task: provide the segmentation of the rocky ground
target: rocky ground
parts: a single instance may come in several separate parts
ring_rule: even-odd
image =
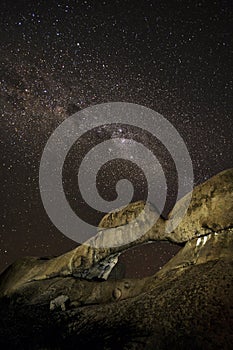
[[[233,339],[233,198],[233,169],[229,169],[217,175],[194,189],[189,209],[180,224],[170,232],[166,229],[173,226],[177,213],[181,213],[188,197],[181,199],[171,212],[168,220],[161,219],[142,236],[129,243],[124,241],[124,235],[131,236],[148,224],[155,214],[152,207],[136,226],[125,225],[134,219],[133,210],[134,204],[105,218],[100,226],[104,226],[93,240],[96,245],[83,244],[72,251],[53,259],[25,258],[18,261],[7,269],[0,277],[0,297],[1,313],[0,340],[1,348],[7,349],[127,349],[232,349]],[[185,245],[156,275],[140,279],[111,279],[111,274],[119,254],[133,246],[147,243],[154,240],[166,240]],[[117,229],[117,239],[122,240],[122,245],[112,248],[99,248],[99,243],[112,238]],[[143,202],[135,204],[136,209],[144,206]]]

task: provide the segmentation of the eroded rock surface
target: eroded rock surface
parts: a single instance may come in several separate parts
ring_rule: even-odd
[[[145,207],[145,202],[143,201],[139,201],[128,204],[126,207],[120,208],[117,210],[109,213],[104,216],[100,222],[99,225],[100,230],[103,229],[107,229],[125,225],[135,220]],[[151,210],[156,212],[156,210],[154,207],[150,206]]]
[[[233,227],[233,169],[228,169],[214,176],[202,184],[194,188],[191,201],[186,214],[176,228],[172,231],[172,221],[168,220],[168,226],[171,232],[168,236],[172,240],[178,242],[185,242],[194,237],[224,229],[229,227]],[[182,209],[190,195],[188,195],[178,201],[169,215],[169,219],[172,219]]]
[[[166,233],[166,225],[171,223],[161,218],[143,235],[134,241],[118,247],[101,248],[97,245],[83,245],[68,253],[53,259],[26,258],[18,261],[6,270],[0,277],[0,305],[1,309],[0,328],[0,344],[2,348],[23,349],[72,349],[76,348],[115,349],[232,349],[233,339],[233,239],[232,192],[233,169],[221,173],[194,189],[192,201],[186,215],[178,226],[170,233]],[[183,243],[184,247],[155,275],[142,279],[132,279],[108,280],[109,274],[120,253],[133,245],[160,239]],[[129,214],[127,218],[127,207],[105,217],[100,224],[106,228],[98,233],[93,242],[104,242],[106,233],[120,232],[120,239],[123,234],[133,235],[133,226],[127,225],[140,213],[143,203],[137,202],[135,206],[137,214],[132,214],[133,203],[129,208]],[[170,218],[183,206],[187,198],[183,198],[176,205],[171,213]],[[145,223],[149,225],[149,220],[142,218],[139,225],[134,226],[140,231]],[[150,218],[157,214],[150,209]]]

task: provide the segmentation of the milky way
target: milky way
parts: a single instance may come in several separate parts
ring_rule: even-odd
[[[125,101],[139,104],[157,111],[172,123],[185,141],[193,163],[196,184],[201,183],[221,170],[232,167],[232,133],[233,127],[232,104],[232,23],[233,15],[231,2],[213,2],[210,7],[205,1],[183,3],[176,1],[171,5],[168,1],[158,2],[148,1],[135,2],[129,1],[111,3],[103,1],[31,1],[1,1],[1,53],[0,80],[2,184],[1,188],[2,208],[0,252],[0,269],[4,268],[21,255],[56,255],[75,247],[76,243],[69,240],[53,226],[44,210],[40,197],[38,181],[39,165],[44,146],[54,129],[70,115],[87,107],[104,102]],[[122,137],[122,152],[127,152],[123,139],[134,139],[150,148],[160,161],[168,182],[168,195],[164,217],[174,205],[177,189],[176,169],[168,152],[160,143],[139,130],[131,129],[122,124],[111,128],[101,128],[78,142],[69,153],[64,168],[64,187],[72,207],[80,212],[82,217],[96,224],[101,217],[101,213],[91,213],[76,189],[77,167],[88,148],[106,138]],[[117,160],[105,165],[98,176],[99,191],[104,199],[113,200],[115,195],[115,185],[118,179],[126,176],[133,184],[135,190],[133,200],[146,198],[146,182],[143,173],[133,164]],[[137,276],[151,273],[165,263],[177,250],[175,246],[161,244],[127,253],[128,274]]]

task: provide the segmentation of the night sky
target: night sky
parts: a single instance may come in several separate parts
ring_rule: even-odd
[[[38,177],[40,160],[45,145],[50,135],[61,122],[74,113],[94,104],[117,101],[136,103],[150,108],[160,113],[172,123],[185,141],[193,163],[196,186],[218,172],[233,166],[233,143],[232,139],[233,121],[232,99],[233,25],[233,6],[231,1],[43,1],[1,1],[0,35],[1,40],[0,53],[1,159],[1,200],[0,271],[19,257],[28,255],[45,256],[54,256],[74,248],[77,244],[66,237],[51,223],[44,209],[40,196]],[[91,146],[109,137],[134,138],[142,142],[155,153],[165,172],[168,185],[168,196],[163,214],[165,218],[175,202],[177,189],[177,176],[174,164],[168,152],[160,143],[144,133],[122,125],[116,125],[106,130],[94,130],[92,134],[79,140],[70,152],[64,167],[64,188],[71,205],[85,219],[97,224],[103,215],[86,206],[77,189],[77,165]],[[141,276],[153,273],[175,254],[177,246],[162,242],[135,249],[122,257],[128,276]],[[119,178],[129,178],[135,189],[133,200],[146,199],[146,183],[142,172],[130,162],[116,160],[104,168],[98,177],[99,190],[104,199],[113,200],[115,195],[114,188]]]

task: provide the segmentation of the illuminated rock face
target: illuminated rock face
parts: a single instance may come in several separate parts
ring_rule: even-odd
[[[94,248],[85,244],[57,258],[46,260],[35,258],[21,259],[6,270],[0,277],[0,303],[1,309],[0,342],[1,348],[31,348],[58,349],[92,347],[96,349],[165,349],[169,348],[178,349],[231,349],[233,334],[233,220],[232,212],[233,169],[221,173],[194,189],[192,201],[186,215],[176,229],[168,235],[165,230],[167,223],[161,218],[144,236],[132,243],[136,245],[152,240],[168,239],[175,242],[185,243],[184,247],[155,275],[142,279],[108,279],[111,270],[117,262],[118,255],[130,246],[110,248]],[[138,214],[143,206],[143,202],[138,202],[103,218],[101,225],[106,229],[98,232],[96,240],[105,239],[104,235],[118,228],[125,233],[126,224],[132,220],[136,214],[132,212],[133,207]],[[185,202],[186,197],[177,203],[170,216],[174,215]],[[14,336],[8,337],[9,328]]]
[[[141,213],[145,206],[145,202],[143,201],[139,201],[128,204],[126,207],[120,208],[118,210],[111,212],[103,217],[99,224],[99,228],[101,229],[105,229],[112,228],[120,226],[125,225],[133,221]],[[151,211],[156,211],[156,209],[151,206],[150,207]]]
[[[168,272],[184,269],[193,265],[205,264],[209,261],[226,260],[233,261],[233,227],[228,229],[222,230],[215,232],[196,238],[194,238],[186,243],[184,247],[160,270],[156,275],[160,277]]]
[[[228,169],[216,175],[202,184],[193,189],[191,201],[186,214],[178,226],[173,230],[169,236],[171,240],[178,242],[185,242],[195,237],[228,228],[233,226],[233,169]],[[169,215],[169,220],[185,205],[188,195],[178,201]]]
[[[194,189],[189,207],[187,213],[178,226],[169,235],[166,231],[167,226],[171,223],[158,216],[156,209],[149,205],[147,208],[147,214],[142,216],[140,220],[131,226],[126,224],[131,223],[141,213],[145,204],[142,200],[131,204],[124,208],[107,215],[101,220],[100,225],[103,230],[98,232],[96,236],[92,238],[86,243],[67,253],[55,258],[46,260],[34,258],[27,258],[18,261],[3,274],[0,284],[0,296],[13,291],[28,281],[48,279],[61,276],[62,277],[73,276],[77,278],[94,279],[107,279],[115,265],[117,264],[119,254],[123,251],[133,246],[150,241],[168,240],[180,243],[189,241],[194,238],[212,233],[226,228],[233,227],[233,168],[220,173]],[[171,218],[181,211],[186,202],[188,195],[178,201],[168,218]],[[145,235],[140,235],[141,229],[146,231]],[[122,244],[114,246],[118,239]],[[155,220],[156,224],[151,226],[151,222]],[[110,246],[101,248],[101,244]],[[130,239],[125,242],[125,237]],[[148,230],[144,229],[147,224]]]
[[[169,220],[163,220],[162,217],[148,233],[152,240],[161,239],[167,239],[179,243],[185,242],[193,238],[233,226],[233,169],[228,169],[214,176],[202,184],[194,188],[192,195],[188,194],[176,203],[168,217]],[[114,228],[130,223],[141,213],[144,208],[145,202],[139,201],[119,209],[104,216],[98,227],[105,229]],[[191,195],[191,201],[187,207],[188,209],[185,215],[176,228],[176,223],[180,218],[179,214],[185,206]],[[150,211],[156,215],[156,209],[150,204]],[[173,223],[172,218],[177,215],[177,219]],[[166,233],[166,229],[169,229],[169,234]],[[165,230],[163,227],[163,223],[165,223]],[[162,231],[158,228],[163,228]]]

